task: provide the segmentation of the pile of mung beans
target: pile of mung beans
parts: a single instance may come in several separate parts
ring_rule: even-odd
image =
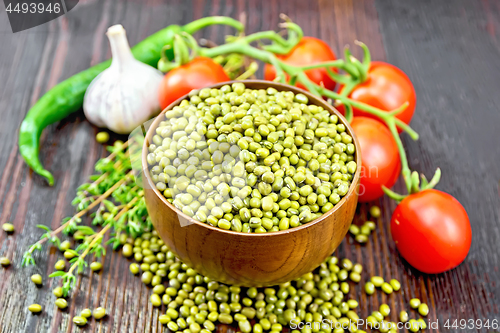
[[[165,113],[148,148],[147,161],[150,167],[150,175],[157,189],[182,212],[202,222],[228,230],[259,233],[285,230],[314,220],[334,207],[348,191],[357,168],[353,140],[337,116],[318,106],[309,104],[306,95],[271,88],[254,90],[246,88],[243,83],[234,83],[217,89],[206,88],[191,93],[189,98]]]
[[[209,333],[215,331],[217,323],[238,325],[242,333],[281,332],[287,325],[292,328],[291,333],[310,333],[314,332],[335,333],[351,332],[366,333],[359,326],[375,328],[382,333],[398,333],[396,323],[388,321],[391,310],[387,304],[383,304],[366,318],[363,325],[356,324],[360,318],[356,311],[359,304],[355,299],[348,299],[351,287],[348,281],[359,283],[362,279],[363,266],[346,258],[341,260],[334,256],[327,258],[316,270],[297,279],[277,286],[265,288],[244,288],[222,284],[201,275],[178,259],[158,236],[154,230],[134,239],[123,234],[120,238],[123,255],[128,258],[134,257],[136,263],[130,264],[130,272],[135,275],[141,274],[141,281],[152,288],[150,301],[154,307],[166,310],[159,318],[160,323],[167,326],[171,332],[196,333]],[[365,285],[365,290],[368,295],[374,294],[378,286],[388,295],[400,290],[401,285],[395,278],[386,283],[382,277],[374,276]],[[76,326],[85,326],[92,315],[98,321],[106,316],[106,309],[99,307],[94,310],[84,309],[72,319]],[[412,333],[428,327],[424,319],[410,319],[407,311],[401,310],[398,318]],[[409,306],[425,318],[429,312],[428,306],[417,298],[409,300]],[[68,302],[63,298],[62,287],[56,287],[53,291],[55,298],[55,305],[62,310],[68,307]],[[32,303],[27,310],[35,314],[42,312],[42,305]],[[43,284],[41,275],[35,274],[30,278],[37,287]],[[90,264],[92,271],[99,271],[102,267],[97,261]],[[65,264],[62,259],[55,263],[55,270],[64,269]],[[69,242],[61,243],[60,250],[65,252]],[[8,232],[14,232],[7,224]],[[293,329],[301,324],[301,330]]]
[[[341,328],[335,328],[336,323],[346,325],[348,332],[365,333],[354,324],[360,318],[356,311],[358,307],[358,301],[349,298],[352,283],[360,283],[363,266],[348,259],[339,260],[335,255],[328,258],[313,272],[308,273],[297,279],[274,287],[262,288],[245,288],[222,284],[201,275],[178,259],[158,236],[155,230],[135,239],[129,238],[123,246],[122,253],[125,257],[134,258],[136,262],[130,265],[130,271],[135,275],[141,275],[142,282],[152,287],[152,294],[150,300],[153,306],[162,309],[159,321],[173,332],[196,333],[207,333],[215,331],[217,323],[237,325],[243,333],[260,333],[266,331],[273,333],[282,332],[283,328],[300,322],[307,323],[301,330],[291,329],[291,333],[331,332],[336,333],[346,332]],[[387,320],[391,310],[387,304],[382,304],[378,311],[373,311],[364,321],[370,325],[379,327],[381,333],[396,333],[397,329],[388,327],[396,324]],[[409,325],[411,333],[427,327],[423,319],[409,319],[409,313],[401,310],[399,320]],[[385,292],[389,294],[400,289],[400,283],[393,278],[388,284],[382,277],[372,277],[371,280]],[[412,299],[409,306],[425,317],[428,313],[428,306],[416,299]],[[391,291],[384,285],[391,285]],[[374,287],[369,294],[376,292]]]

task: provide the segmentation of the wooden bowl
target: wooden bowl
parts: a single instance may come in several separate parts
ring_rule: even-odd
[[[184,262],[203,275],[224,283],[249,287],[274,285],[295,279],[319,266],[334,251],[344,238],[353,219],[357,203],[361,164],[359,150],[359,144],[353,135],[353,131],[343,116],[328,103],[304,90],[291,86],[274,82],[258,80],[247,80],[243,83],[249,88],[258,89],[272,87],[280,91],[290,91],[307,95],[310,104],[318,105],[338,116],[341,122],[345,124],[348,132],[353,138],[356,151],[355,160],[358,166],[348,193],[329,211],[317,219],[301,226],[284,231],[257,234],[237,232],[225,230],[202,223],[184,214],[170,203],[166,199],[156,188],[150,177],[146,160],[147,148],[164,113],[180,103],[186,96],[178,100],[165,109],[160,116],[156,118],[147,132],[142,153],[142,162],[145,178],[145,200],[150,217],[160,237],[171,250]],[[225,82],[210,87],[217,88],[233,82]]]

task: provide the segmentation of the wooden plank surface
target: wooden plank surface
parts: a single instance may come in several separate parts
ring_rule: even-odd
[[[449,331],[441,327],[447,319],[500,319],[499,256],[498,245],[500,241],[499,209],[500,147],[498,136],[500,121],[500,95],[497,91],[500,84],[500,5],[493,1],[399,1],[395,0],[295,1],[259,0],[167,1],[85,0],[65,16],[39,27],[15,34],[11,33],[4,7],[0,9],[0,168],[0,224],[12,220],[17,230],[13,237],[0,232],[0,255],[9,257],[14,264],[9,269],[0,269],[0,332],[167,332],[157,321],[162,312],[148,304],[150,291],[135,277],[128,273],[129,262],[118,253],[109,252],[102,273],[82,275],[67,310],[61,312],[54,308],[50,282],[37,290],[28,278],[36,271],[46,276],[60,254],[51,248],[36,257],[39,267],[24,269],[19,268],[22,252],[42,234],[34,226],[41,223],[55,228],[64,217],[73,213],[70,203],[76,188],[91,174],[94,163],[105,151],[94,139],[97,129],[88,123],[81,112],[47,128],[42,139],[41,157],[45,166],[54,173],[57,180],[52,188],[27,168],[18,153],[17,136],[19,126],[30,105],[56,83],[110,56],[108,44],[103,32],[112,24],[121,23],[126,28],[131,45],[168,24],[183,24],[200,17],[217,14],[238,17],[244,10],[247,18],[247,32],[277,28],[279,13],[285,13],[303,27],[305,34],[325,39],[339,55],[344,45],[353,45],[355,39],[367,42],[375,60],[386,60],[403,69],[415,84],[418,100],[416,113],[412,125],[422,136],[418,142],[405,141],[411,167],[430,176],[438,165],[444,171],[439,188],[453,194],[465,207],[472,222],[473,240],[471,251],[465,263],[455,270],[435,276],[422,274],[409,267],[398,254],[391,239],[388,225],[395,203],[385,198],[376,202],[384,210],[376,234],[366,246],[357,245],[348,236],[337,251],[338,255],[363,264],[367,274],[399,279],[403,286],[402,291],[389,296],[379,293],[368,298],[360,287],[352,288],[350,296],[360,301],[359,315],[365,317],[385,301],[395,310],[390,319],[395,320],[400,309],[408,309],[409,298],[418,297],[430,305],[430,320],[439,319],[441,329],[429,331]],[[82,330],[74,327],[70,319],[83,308],[105,306],[110,314],[101,324],[93,321]],[[216,26],[198,35],[221,43],[231,29]],[[43,315],[32,316],[26,308],[34,302],[44,305]],[[367,205],[360,205],[355,223],[365,220]],[[457,332],[492,331],[496,330],[452,330]],[[403,190],[401,181],[395,189]]]

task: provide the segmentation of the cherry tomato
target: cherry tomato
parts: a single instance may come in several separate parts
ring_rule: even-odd
[[[410,80],[404,72],[398,68],[390,64],[383,62],[372,62],[368,74],[368,79],[364,82],[354,88],[348,97],[357,101],[363,102],[370,105],[386,111],[391,111],[398,108],[408,100],[409,106],[401,113],[397,117],[408,125],[414,113],[416,102],[416,94],[413,86]],[[372,115],[355,108],[353,108],[353,116],[363,116],[378,119]],[[343,113],[343,108],[338,109]]]
[[[221,82],[229,81],[230,79],[219,64],[215,63],[212,59],[204,57],[197,57],[188,63],[172,70],[167,73],[160,85],[159,90],[159,99],[161,108],[163,109],[179,98],[187,94],[194,89],[198,89]]]
[[[277,55],[278,58],[287,64],[298,66],[309,65],[323,62],[336,60],[335,54],[325,42],[319,39],[312,37],[303,37],[299,43],[286,55]],[[312,69],[305,71],[310,80],[318,84],[322,82],[325,87],[330,90],[335,90],[336,84],[329,76],[325,68],[320,68],[318,69]],[[274,80],[276,76],[275,68],[272,65],[266,64],[264,70],[264,76],[265,80]],[[302,84],[296,84],[299,88],[306,89]],[[337,71],[334,68],[332,70]],[[287,75],[287,81],[289,78]]]
[[[354,117],[351,123],[352,127],[360,145],[362,167],[360,177],[359,202],[365,202],[380,198],[384,193],[381,186],[389,188],[393,186],[399,176],[401,167],[399,154],[395,140],[386,126],[379,122],[370,118],[362,117]]]
[[[391,230],[392,236],[401,255],[415,268],[426,273],[440,273],[451,269],[459,265],[465,258],[469,251],[471,243],[471,228],[468,216],[464,208],[455,198],[448,194],[434,189],[429,189],[409,196],[402,200],[395,210],[391,220]]]

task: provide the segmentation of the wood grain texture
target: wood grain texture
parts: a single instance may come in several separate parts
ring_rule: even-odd
[[[67,15],[44,25],[13,35],[10,29],[5,11],[0,9],[0,106],[0,222],[13,221],[17,231],[12,237],[0,232],[0,255],[9,257],[14,265],[8,269],[0,269],[0,332],[168,332],[157,322],[161,311],[148,304],[150,290],[128,272],[129,262],[113,251],[106,257],[103,271],[98,274],[89,273],[81,276],[67,310],[60,312],[54,307],[51,282],[38,289],[28,279],[35,272],[47,275],[61,254],[50,247],[37,256],[38,268],[19,269],[22,254],[41,234],[35,224],[57,226],[62,218],[73,213],[70,203],[76,189],[89,175],[97,158],[104,155],[102,146],[95,143],[94,137],[98,130],[86,121],[81,112],[47,128],[42,138],[41,158],[45,166],[55,174],[56,185],[50,188],[26,167],[18,153],[17,130],[29,107],[54,84],[110,56],[104,29],[119,22],[126,28],[131,45],[168,24],[182,24],[203,16],[219,14],[237,17],[245,11],[248,32],[277,28],[279,13],[285,13],[303,27],[305,34],[325,39],[338,54],[356,39],[367,42],[375,60],[386,60],[403,69],[414,83],[418,95],[417,109],[412,125],[422,136],[417,143],[404,137],[412,168],[429,175],[440,165],[444,175],[438,188],[449,192],[462,202],[471,219],[473,235],[471,252],[465,263],[453,271],[435,276],[422,274],[410,268],[398,254],[391,239],[388,225],[395,203],[385,198],[377,202],[383,209],[376,233],[364,247],[347,237],[337,251],[338,255],[362,263],[365,268],[364,280],[371,275],[400,279],[403,290],[390,296],[380,293],[367,297],[360,287],[351,288],[350,297],[360,300],[359,314],[365,317],[384,302],[392,306],[391,320],[396,320],[396,313],[408,307],[409,298],[418,297],[430,305],[430,320],[440,319],[441,331],[465,332],[442,327],[446,319],[499,319],[500,281],[498,246],[500,239],[499,212],[500,144],[497,133],[500,122],[500,96],[498,92],[500,65],[500,7],[497,2],[487,0],[446,2],[442,1],[353,0],[331,1],[226,0],[174,1],[83,0]],[[100,322],[92,321],[82,330],[72,324],[71,317],[86,307],[105,306],[110,316]],[[231,30],[224,27],[213,27],[197,35],[220,43]],[[44,306],[43,314],[33,317],[26,308],[35,301]],[[367,219],[367,205],[358,205],[355,224]],[[222,326],[219,332],[235,331]],[[404,189],[400,181],[395,189]]]

